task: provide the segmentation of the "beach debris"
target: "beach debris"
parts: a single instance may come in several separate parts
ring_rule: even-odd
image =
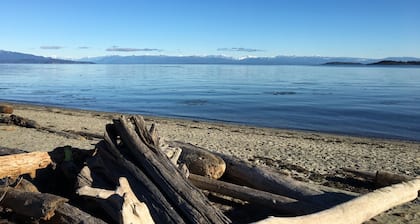
[[[343,171],[350,173],[359,177],[361,177],[374,182],[374,184],[378,187],[383,187],[407,181],[414,179],[413,177],[408,176],[400,174],[397,174],[385,171],[378,171],[374,172],[355,169],[349,168],[342,168]]]
[[[0,105],[0,113],[8,114],[12,114],[14,110],[12,106],[8,105]]]
[[[325,223],[346,224],[360,224],[391,208],[416,199],[420,190],[420,177],[409,181],[393,185],[376,190],[334,207],[320,212],[308,215],[295,217],[271,217],[261,221],[257,222],[257,224],[300,224]]]
[[[29,128],[40,128],[40,126],[36,121],[24,118],[23,117],[12,114],[9,116],[4,116],[0,117],[0,123],[5,123],[11,125],[13,124],[14,125]]]

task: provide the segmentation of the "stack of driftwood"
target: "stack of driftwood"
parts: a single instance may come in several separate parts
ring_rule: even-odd
[[[420,179],[411,179],[406,177],[387,175],[380,175],[352,170],[347,171],[369,178],[378,178],[383,185],[395,184],[361,196],[351,192],[301,182],[267,169],[256,167],[230,156],[212,153],[207,150],[187,143],[171,141],[162,142],[153,124],[149,130],[141,116],[127,117],[123,116],[107,125],[103,140],[99,142],[94,150],[83,150],[70,147],[58,148],[50,152],[19,153],[18,151],[2,149],[0,160],[0,223],[26,222],[55,223],[231,223],[239,220],[231,220],[218,204],[210,201],[209,196],[231,202],[239,201],[250,204],[255,204],[269,212],[264,214],[278,217],[261,217],[260,223],[360,223],[394,206],[416,199],[420,188]],[[257,218],[259,214],[247,214]]]

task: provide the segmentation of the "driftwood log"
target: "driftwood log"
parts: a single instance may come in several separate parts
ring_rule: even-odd
[[[11,114],[12,114],[14,110],[12,106],[3,104],[1,105],[0,106],[0,113]]]
[[[23,127],[30,128],[40,128],[40,126],[36,121],[24,118],[23,117],[12,114],[9,116],[4,116],[0,117],[0,123],[5,123],[10,125],[11,124]]]
[[[31,176],[35,176],[35,171],[39,169],[45,168],[53,162],[48,152],[32,152],[28,153],[24,153],[2,156],[0,156],[0,179],[6,177],[17,177],[24,174],[31,174]]]
[[[393,173],[385,171],[378,171],[374,172],[366,171],[355,169],[347,168],[343,168],[343,171],[354,174],[354,175],[365,178],[374,182],[374,184],[378,187],[383,187],[407,181],[414,179],[414,178],[409,176],[398,174]]]
[[[245,201],[263,206],[268,209],[275,210],[282,213],[282,214],[297,215],[309,214],[320,209],[313,206],[313,205],[283,196],[278,195],[267,192],[254,189],[244,186],[237,185],[222,181],[212,179],[193,174],[190,174],[189,178],[192,182],[195,185],[201,189],[206,190],[228,196]]]
[[[226,169],[224,177],[233,183],[250,187],[256,189],[269,192],[275,194],[286,196],[297,200],[306,202],[313,205],[314,208],[326,209],[354,198],[359,195],[358,194],[351,192],[330,188],[323,186],[311,184],[295,180],[292,178],[271,170],[253,166],[248,163],[227,155],[216,153],[219,156],[226,162]],[[167,141],[168,144],[173,147],[179,147],[183,150],[207,150],[200,147],[187,143],[176,141]]]
[[[146,204],[139,201],[133,192],[126,178],[120,176],[119,181],[120,186],[114,191],[104,189],[94,188],[86,186],[82,187],[77,190],[77,194],[96,198],[105,200],[109,202],[109,207],[110,209],[106,212],[113,213],[117,213],[117,218],[118,223],[126,224],[131,223],[135,223],[150,224],[154,223],[148,208]]]
[[[180,163],[185,163],[190,173],[199,175],[209,177],[213,179],[219,179],[224,173],[226,169],[226,164],[223,159],[216,155],[206,150],[200,150],[199,148],[192,150],[189,148],[183,148],[179,160]]]
[[[321,212],[316,213],[304,216],[288,218],[271,217],[256,223],[261,224],[321,224],[325,223],[346,224],[359,224],[370,219],[375,216],[393,207],[416,199],[420,190],[420,178],[406,182],[379,189],[347,202]]]
[[[0,202],[0,206],[11,209],[16,213],[23,216],[32,218],[37,219],[48,220],[53,217],[57,208],[68,200],[64,198],[54,195],[46,193],[32,192],[17,190],[13,188],[7,187],[2,187],[0,190],[0,196],[2,196]]]
[[[181,172],[177,168],[155,144],[154,139],[145,125],[144,119],[140,116],[136,116],[130,119],[123,116],[119,119],[114,119],[113,122],[116,130],[122,142],[124,147],[120,147],[127,156],[124,156],[131,159],[133,163],[145,173],[168,200],[182,217],[189,223],[227,223],[231,221],[220,211],[211,204],[203,193],[191,184]]]

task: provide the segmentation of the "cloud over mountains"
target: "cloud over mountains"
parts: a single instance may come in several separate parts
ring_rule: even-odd
[[[61,46],[51,45],[47,45],[45,46],[40,46],[40,49],[47,50],[56,50],[64,48]]]
[[[106,51],[110,51],[123,52],[137,52],[141,51],[146,52],[158,52],[162,51],[161,49],[151,48],[129,48],[114,46],[111,47],[106,49]]]
[[[245,52],[262,52],[265,50],[259,49],[249,48],[237,47],[234,47],[230,48],[218,48],[217,51],[228,51]]]

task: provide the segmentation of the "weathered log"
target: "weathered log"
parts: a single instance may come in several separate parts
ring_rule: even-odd
[[[343,168],[343,171],[351,173],[357,176],[359,176],[369,180],[373,181],[377,187],[383,187],[407,181],[414,179],[413,177],[408,176],[400,174],[397,174],[385,171],[379,171],[373,172],[360,170],[349,168]]]
[[[101,142],[97,144],[98,149],[98,153],[95,157],[99,156],[103,158],[109,171],[105,172],[108,177],[110,173],[115,173],[117,169],[120,173],[123,170],[127,171],[117,175],[125,175],[131,183],[135,183],[132,187],[134,192],[140,200],[145,202],[149,207],[153,219],[158,223],[185,223],[184,219],[181,217],[167,199],[158,188],[145,173],[130,161],[125,158],[117,147],[117,138],[114,125],[110,124],[106,126],[106,131],[104,136],[105,142]],[[88,162],[88,164],[94,165]]]
[[[105,224],[107,223],[98,218],[94,217],[87,213],[67,203],[65,203],[61,205],[55,210],[55,215],[49,220],[44,223],[48,223],[55,224],[53,223],[68,224],[82,223],[85,224]]]
[[[29,153],[14,154],[12,155],[0,156],[0,178],[9,177],[16,177],[24,174],[28,174],[35,175],[36,170],[40,169],[45,168],[53,162],[48,152],[31,152]]]
[[[317,208],[310,204],[304,202],[300,202],[294,199],[250,188],[245,186],[241,186],[222,181],[212,179],[204,177],[198,175],[190,174],[189,178],[192,182],[195,185],[201,189],[206,190],[235,198],[264,206],[268,209],[275,210],[284,214],[293,215],[299,215],[308,214],[317,211],[321,210],[321,208]]]
[[[37,219],[49,220],[56,213],[54,213],[57,208],[68,200],[64,198],[54,195],[48,193],[30,192],[18,190],[8,187],[0,188],[0,196],[3,196],[2,200],[0,200],[0,206],[11,209],[16,213],[20,215]]]
[[[9,105],[2,104],[1,106],[0,104],[0,113],[8,114],[12,114],[13,112],[13,107]]]
[[[131,123],[124,116],[119,119],[113,121],[126,148],[133,159],[135,164],[147,173],[147,174],[164,194],[178,211],[188,222],[197,223],[226,223],[231,221],[220,211],[211,205],[207,198],[184,177],[181,173],[170,161],[157,146],[153,145],[150,135],[144,124],[144,120],[140,117],[133,117],[135,128],[133,128]]]
[[[321,212],[303,216],[289,218],[273,217],[268,218],[256,223],[261,224],[308,224],[324,223],[347,224],[359,224],[370,219],[375,216],[393,207],[416,199],[420,190],[420,178],[406,182],[379,189],[347,202]]]
[[[76,223],[93,224],[105,224],[105,222],[71,205],[66,202],[62,204],[58,205],[54,212],[55,214],[48,220],[46,220],[42,223],[51,223],[72,224]],[[14,189],[22,191],[31,192],[39,192],[35,185],[29,181],[25,179],[19,178],[15,184]],[[35,217],[30,217],[33,218]]]
[[[224,173],[226,169],[226,164],[223,159],[216,155],[206,150],[203,150],[199,148],[184,148],[182,151],[180,159],[179,159],[181,163],[185,163],[188,168],[190,173],[209,177],[215,179],[219,179]]]
[[[114,191],[107,190],[103,189],[93,188],[86,186],[78,189],[77,194],[106,200],[110,204],[108,212],[111,214],[115,213],[113,219],[119,223],[123,224],[136,223],[154,223],[148,208],[146,204],[139,201],[131,189],[129,184],[126,178],[122,177],[119,180],[120,186]]]
[[[221,157],[226,163],[226,170],[223,177],[236,184],[250,187],[256,189],[286,196],[294,199],[312,204],[316,207],[320,207],[324,209],[329,208],[340,203],[347,201],[357,196],[358,194],[351,192],[330,188],[323,186],[311,184],[295,180],[292,178],[271,170],[260,167],[256,167],[231,156],[218,153],[214,153]],[[169,141],[167,142],[170,146],[179,147],[185,150],[189,149],[194,151],[197,147],[201,150],[207,150],[200,147],[187,143],[176,141]]]

